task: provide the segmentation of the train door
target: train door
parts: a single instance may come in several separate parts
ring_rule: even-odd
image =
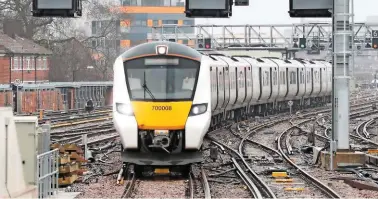
[[[286,80],[287,92],[287,95],[285,97],[289,94],[288,93],[290,93],[290,89],[289,88],[290,84],[289,77],[289,70],[288,69],[290,68],[287,67],[284,75]]]
[[[299,76],[300,72],[299,74],[299,68],[298,69],[297,67],[296,72],[297,70],[296,77],[297,82],[296,80],[297,86],[297,91],[295,95],[296,96],[298,96],[299,90],[300,81],[299,80]]]
[[[244,67],[244,93],[245,91],[244,100],[243,99],[242,103],[246,103],[245,102],[249,93],[248,90],[248,83],[247,79],[249,78],[247,74],[247,67]]]
[[[272,95],[273,89],[273,74],[272,76],[273,72],[272,74],[273,71],[271,66],[269,69],[269,74],[270,72],[269,77],[270,89],[270,93],[268,99],[270,99]]]
[[[263,75],[262,71],[262,67],[260,65],[259,70],[259,77],[260,77],[259,81],[260,89],[260,93],[258,99],[259,100],[260,100],[263,92],[263,86],[262,82],[264,78]]]
[[[222,108],[222,106],[224,103],[224,82],[223,67],[217,67],[217,77],[218,93],[218,103],[217,107],[220,108]]]
[[[235,88],[234,88],[236,91],[235,99],[234,104],[235,105],[238,100],[239,92],[238,94],[239,90],[240,89],[238,89],[240,85],[239,84],[238,71],[236,66],[235,68],[235,72],[233,76],[234,76],[235,80]]]
[[[216,69],[216,67],[210,67],[210,72],[211,76],[210,74],[211,88],[211,103],[212,101],[211,105],[212,110],[216,110],[215,109],[217,105],[217,93],[216,80],[216,76],[214,76]]]
[[[224,86],[225,94],[225,98],[224,103],[222,108],[224,108],[228,105],[230,98],[230,90],[229,69],[228,67],[227,67],[223,69],[224,71],[224,77],[225,81],[223,82],[225,82]]]
[[[322,93],[323,88],[322,90],[323,86],[323,68],[322,67],[318,68],[320,69],[320,79],[319,77],[320,81],[320,93]]]
[[[312,85],[311,86],[312,90],[311,95],[314,91],[315,81],[316,77],[314,77],[314,69],[312,66],[310,76]]]

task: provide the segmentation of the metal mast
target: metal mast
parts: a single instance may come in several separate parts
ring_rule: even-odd
[[[333,55],[333,77],[332,114],[332,140],[330,145],[331,155],[331,170],[333,170],[333,162],[332,158],[336,150],[349,150],[349,108],[349,83],[350,79],[349,72],[349,58],[351,54],[351,51],[349,47],[352,43],[353,31],[349,21],[351,14],[349,11],[349,4],[350,0],[334,0],[333,11],[333,37],[332,41]]]

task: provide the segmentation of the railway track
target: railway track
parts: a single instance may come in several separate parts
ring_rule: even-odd
[[[367,126],[371,124],[374,120],[378,118],[377,116],[373,119],[367,120],[360,123],[354,128],[354,132],[357,134],[355,135],[351,133],[350,132],[350,136],[354,139],[360,141],[364,141],[365,143],[370,145],[376,147],[378,146],[377,142],[371,140],[370,134],[366,131]],[[330,139],[330,135],[329,134],[332,128],[332,127],[329,123],[328,125],[319,121],[319,119],[321,119],[325,117],[331,117],[328,115],[320,117],[316,120],[317,124],[325,129],[323,135],[316,134],[316,136],[326,141]],[[350,119],[352,119],[369,116],[370,115],[378,114],[378,110],[372,110],[368,111],[366,110],[362,110],[364,111],[359,111],[350,114]]]
[[[242,135],[236,132],[241,130],[238,125],[238,130],[231,130],[231,132],[241,140],[238,147],[238,151],[227,145],[217,141],[214,137],[208,136],[208,140],[209,139],[218,146],[221,146],[229,151],[238,157],[249,174],[245,173],[236,159],[234,158],[231,159],[235,168],[242,180],[247,186],[254,198],[276,198],[276,196],[273,192],[269,187],[247,163],[246,159],[244,158],[243,147],[245,147],[245,143],[248,142],[253,144],[262,148],[274,157],[279,159],[281,157],[285,159],[290,165],[296,168],[300,168],[296,165],[285,155],[281,146],[278,147],[278,151],[270,147],[265,145],[260,142],[249,139],[256,131],[276,125],[280,123],[287,122],[291,120],[290,116],[285,118],[278,119],[271,121],[255,126],[251,128],[247,128],[247,132]],[[340,198],[334,190],[327,189],[327,187],[318,180],[308,174],[303,170],[299,169],[299,172],[306,178],[305,181],[310,181],[320,190],[328,197],[335,198]],[[329,111],[330,110],[322,110],[312,113],[302,115],[302,118],[311,116],[315,115]],[[280,143],[285,134],[281,134],[281,135],[277,142]],[[303,121],[305,122],[309,121],[313,119]],[[289,130],[294,127],[290,127]],[[240,125],[242,123],[237,123]]]
[[[315,119],[309,119],[305,121],[303,121],[283,131],[279,136],[277,140],[277,146],[278,150],[282,156],[289,164],[295,168],[307,179],[317,187],[325,194],[329,197],[332,198],[341,198],[337,193],[319,180],[312,176],[302,169],[290,159],[289,154],[292,154],[291,147],[288,141],[288,138],[293,131],[292,130],[296,128],[300,128],[296,125],[300,125],[307,122],[313,121]]]
[[[236,177],[241,176],[240,180],[243,184],[248,181],[252,181],[251,185],[250,183],[251,190],[255,190],[254,194],[258,199],[260,196],[265,197],[269,191],[263,188],[263,185],[259,184],[245,165],[242,159],[248,163],[249,163],[249,159],[245,157],[245,153],[244,149],[249,147],[254,144],[249,136],[241,135],[238,142],[244,142],[244,144],[238,143],[238,146],[233,148],[236,152],[240,154],[243,158],[242,158],[221,145],[219,144],[224,150],[220,149],[223,151],[229,150],[227,151],[232,154],[233,159],[231,160],[233,167],[229,170],[233,171],[237,170],[239,172],[235,172]],[[71,128],[64,130],[55,128],[55,132],[50,135],[54,136],[58,139],[68,137],[72,137],[79,136],[86,133],[89,133],[89,138],[93,134],[93,139],[89,141],[90,148],[94,148],[96,145],[100,145],[105,142],[112,143],[108,141],[116,139],[119,135],[104,135],[105,139],[96,137],[101,134],[100,132],[96,133],[95,131],[99,130],[103,130],[103,128],[109,129],[113,128],[112,127],[111,121],[102,121],[100,125],[98,122],[92,122],[96,124],[89,122],[76,125]],[[217,196],[213,194],[218,190],[214,190],[214,183],[208,183],[213,182],[211,178],[216,176],[211,174],[203,166],[202,164],[201,168],[202,172],[199,172],[200,176],[204,176],[208,188],[203,187],[205,183],[197,183],[198,185],[201,184],[201,198],[210,198],[211,196],[215,197]],[[126,186],[122,186],[121,192],[116,196],[131,197],[138,197],[132,194],[138,191],[143,193],[143,189],[139,191],[139,187],[141,180],[136,178],[132,184],[132,175],[125,182]],[[195,189],[189,187],[195,187],[196,180],[202,180],[202,177],[200,177],[191,173],[190,177],[186,180],[188,184],[182,185],[182,184],[174,186],[172,189],[179,188],[181,191],[183,187],[188,190],[183,197],[188,197],[192,198],[198,196],[199,194],[192,190],[197,190],[198,193],[198,187]],[[161,182],[145,182],[149,185],[144,184],[144,188],[145,186],[157,188],[161,184],[169,184],[169,179],[167,182],[166,180]],[[360,99],[356,101],[362,101],[362,103],[351,105],[351,107],[360,107],[364,105],[368,109],[373,100],[368,101]],[[239,123],[239,127],[236,127],[236,131],[242,130],[251,132],[260,130],[258,128],[254,129],[256,126],[248,128],[244,127]],[[271,122],[275,121],[281,118],[282,120],[282,115],[274,115],[269,117],[272,121]],[[270,151],[271,154],[281,157],[279,151],[270,147],[276,152]],[[316,112],[316,114],[321,113],[325,113],[330,110],[324,110],[324,106],[321,110]],[[223,192],[233,192],[227,186],[223,188]],[[307,117],[306,110],[299,114],[300,117]],[[234,193],[232,197],[244,197]],[[171,197],[175,194],[168,194],[164,197]],[[267,126],[261,127],[261,129],[268,128],[269,126],[268,124]],[[261,178],[261,174],[254,172],[258,175],[256,176]],[[96,197],[102,195],[102,193],[97,193]],[[106,165],[113,165],[112,167],[114,170],[114,163]],[[166,186],[161,190],[168,190]],[[268,197],[271,198],[277,198],[279,197],[273,196]],[[148,197],[156,197],[156,195],[151,195]],[[131,187],[129,192],[127,191],[128,187]],[[237,164],[240,168],[239,170],[236,167]],[[114,181],[114,177],[109,181]],[[272,190],[274,195],[276,190]],[[240,145],[244,145],[242,147],[240,150]],[[104,197],[108,197],[109,195],[104,195]],[[317,109],[312,109],[308,111],[316,110]],[[246,191],[244,192],[248,192],[248,186]],[[269,151],[268,148],[264,150]],[[253,188],[252,182],[255,186]],[[283,118],[287,120],[289,118]],[[245,175],[241,174],[244,172]],[[271,126],[275,124],[270,124]],[[144,190],[149,190],[145,188]],[[218,195],[221,197],[223,195]],[[206,189],[207,191],[203,191]]]
[[[248,129],[248,133],[244,136],[232,131],[234,135],[238,136],[241,140],[238,149],[238,151],[220,142],[214,137],[208,136],[209,141],[210,140],[218,146],[225,148],[231,153],[233,153],[232,157],[236,156],[239,160],[233,158],[231,159],[233,166],[236,170],[238,175],[247,186],[254,198],[260,198],[265,197],[274,198],[276,197],[270,188],[259,177],[248,165],[246,160],[244,157],[243,148],[246,141],[260,147],[267,151],[275,158],[279,157],[283,157],[282,151],[278,151],[270,147],[260,143],[248,138],[256,131],[271,126],[290,120],[289,118],[276,119],[281,117],[275,115],[273,121],[259,125],[253,127]],[[332,190],[327,190],[323,184],[319,184],[320,182],[306,173],[302,176],[306,177],[305,181],[313,181],[312,183],[328,197],[339,198],[339,196]],[[366,109],[370,109],[371,106],[365,104],[371,104],[371,101],[366,103],[357,104],[350,106],[357,110]],[[302,114],[301,118],[310,117],[318,114],[330,112],[330,109],[323,110],[315,111],[315,113]],[[363,115],[363,111],[366,115],[366,110],[354,113],[353,113],[355,117],[359,117]],[[247,171],[248,175],[242,171],[243,169]],[[209,131],[208,135],[212,133]],[[241,161],[241,164],[237,163]],[[301,119],[297,117],[296,119]],[[315,119],[314,117],[311,121]],[[221,151],[225,151],[224,149]]]
[[[130,165],[128,172],[128,174],[124,190],[121,196],[121,198],[131,198],[133,197],[133,193],[137,192],[138,187],[137,182],[138,184],[138,179],[134,169],[134,165]],[[187,178],[187,183],[181,183],[186,185],[187,187],[185,195],[186,198],[195,198],[195,176],[193,173],[193,168],[192,168]],[[207,177],[203,168],[199,169],[203,193],[204,194],[204,198],[209,199],[211,199],[210,188],[207,179]],[[139,183],[146,183],[145,179],[139,179]],[[153,187],[150,188],[153,189]]]
[[[367,128],[367,126],[371,124],[377,117],[366,121],[364,121],[357,125],[354,131],[357,135],[350,134],[353,138],[363,140],[364,142],[373,146],[376,147],[378,146],[378,143],[374,141],[371,140],[371,137],[366,128]]]
[[[112,116],[108,116],[106,117],[102,117],[91,119],[76,119],[72,121],[67,122],[57,123],[51,125],[51,129],[53,129],[65,127],[71,127],[79,125],[88,123],[97,122],[107,121],[112,119]]]

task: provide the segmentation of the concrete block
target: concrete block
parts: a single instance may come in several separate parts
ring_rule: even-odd
[[[335,154],[334,157],[333,168],[335,169],[340,166],[353,165],[359,165],[364,166],[365,164],[365,153],[361,152],[336,152],[336,156]],[[322,151],[321,154],[321,167],[327,170],[331,169],[330,168],[330,155],[328,151]]]
[[[317,159],[318,155],[322,148],[320,147],[313,147],[313,157],[312,164],[315,164]]]

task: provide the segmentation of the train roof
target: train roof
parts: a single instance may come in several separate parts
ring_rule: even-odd
[[[123,60],[127,60],[134,59],[145,56],[152,56],[157,55],[157,52],[156,47],[159,45],[164,45],[168,47],[168,55],[180,56],[196,60],[200,60],[202,55],[197,51],[196,50],[185,45],[174,42],[164,41],[156,41],[154,42],[144,43],[131,48],[125,52],[121,55]]]

